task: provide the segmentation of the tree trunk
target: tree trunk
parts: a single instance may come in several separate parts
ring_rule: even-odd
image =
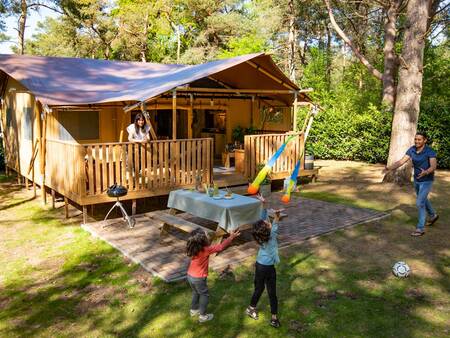
[[[296,76],[295,70],[296,70],[295,64],[296,42],[295,19],[294,4],[294,0],[289,0],[288,6],[289,10],[288,9],[289,21],[288,46],[288,65],[287,65],[289,77],[291,81],[295,82]]]
[[[396,88],[395,83],[395,76],[397,69],[397,59],[395,53],[395,40],[397,32],[396,27],[399,6],[402,0],[392,0],[387,10],[384,28],[385,33],[384,38],[384,45],[383,49],[384,57],[384,70],[382,79],[383,85],[382,102],[388,111],[393,112],[395,104],[395,92]]]
[[[141,56],[141,62],[146,62],[147,60],[146,55],[147,57],[148,45],[148,37],[149,17],[149,13],[147,12],[145,16],[143,32],[143,38],[141,42],[141,48],[140,52]]]
[[[18,29],[19,49],[19,54],[22,55],[25,53],[25,30],[26,26],[27,12],[28,6],[26,0],[21,0],[21,11],[19,19]]]
[[[389,151],[388,166],[401,158],[409,147],[413,144],[414,136],[417,130],[417,125],[419,114],[422,89],[423,67],[423,54],[424,50],[430,5],[429,0],[409,0],[407,7],[406,18],[406,27],[403,40],[403,47],[400,59],[399,80],[397,88],[395,107],[392,125],[391,141]],[[411,165],[406,165],[386,175],[383,180],[385,182],[393,182],[399,184],[404,184],[410,182],[411,178]]]
[[[326,74],[327,90],[330,91],[331,85],[331,63],[332,59],[331,50],[331,33],[329,28],[327,24],[326,26],[326,34],[327,38],[326,47]]]

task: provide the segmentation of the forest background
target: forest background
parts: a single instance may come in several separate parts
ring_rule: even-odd
[[[279,66],[302,88],[314,88],[311,96],[323,109],[314,121],[307,148],[316,158],[363,161],[373,163],[385,163],[388,157],[393,112],[382,103],[383,85],[355,55],[354,48],[376,69],[383,70],[387,15],[390,7],[395,1],[398,5],[395,25],[394,50],[397,56],[401,55],[404,32],[408,29],[408,21],[405,16],[407,1],[377,0],[333,1],[331,6],[335,21],[353,44],[353,49],[344,43],[331,24],[325,1],[319,0],[121,0],[115,1],[101,0],[0,0],[0,42],[11,39],[5,35],[5,17],[17,17],[18,42],[13,51],[18,54],[91,58],[149,62],[194,64],[222,58],[263,51],[271,54]],[[432,146],[438,153],[438,167],[450,169],[449,54],[448,1],[433,1],[433,17],[427,27],[423,66],[423,83],[418,128],[427,132]],[[60,15],[40,22],[31,39],[25,39],[26,20],[28,15],[43,8],[50,9]],[[299,114],[298,124],[301,128],[306,110]]]

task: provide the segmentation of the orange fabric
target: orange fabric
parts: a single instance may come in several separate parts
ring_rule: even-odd
[[[230,237],[219,244],[205,247],[198,255],[192,258],[188,269],[187,274],[195,278],[203,278],[208,276],[209,260],[209,256],[212,254],[223,251],[227,247],[231,244],[232,239]]]

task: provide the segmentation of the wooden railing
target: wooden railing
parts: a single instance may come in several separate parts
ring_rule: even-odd
[[[79,203],[85,191],[83,176],[84,174],[84,150],[82,146],[76,143],[54,140],[46,140],[46,148],[45,185],[59,193]]]
[[[86,196],[89,197],[102,195],[110,185],[117,183],[127,187],[129,194],[140,192],[143,198],[146,193],[169,192],[172,188],[194,185],[196,176],[201,175],[203,181],[211,182],[212,173],[212,164],[213,139],[208,138],[200,139],[178,140],[160,140],[142,144],[127,142],[82,145],[86,155],[85,159]]]
[[[201,176],[202,182],[211,182],[212,176],[212,169],[213,139],[208,138],[183,140],[160,140],[142,144],[129,142],[92,144],[80,144],[62,141],[46,140],[46,186],[82,205],[106,202],[112,200],[104,194],[110,185],[117,183],[128,188],[128,198],[139,198],[167,194],[174,188],[186,186],[194,186],[197,175]]]
[[[273,134],[251,135],[247,135],[244,140],[245,162],[245,175],[250,178],[252,178],[256,175],[258,164],[265,164],[270,158],[281,146],[292,133],[287,133],[285,134]],[[286,176],[292,172],[304,147],[304,135],[301,133],[295,133],[295,138],[288,143],[285,150],[278,159],[272,169],[272,177],[277,179]],[[301,166],[304,168],[304,164],[302,160]]]

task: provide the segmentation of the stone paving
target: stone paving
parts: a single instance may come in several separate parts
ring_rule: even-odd
[[[146,270],[156,276],[168,282],[185,278],[189,259],[185,254],[185,246],[188,235],[174,230],[160,242],[159,233],[159,223],[145,214],[135,215],[136,221],[136,226],[129,230],[121,219],[115,219],[86,224],[81,227],[93,235],[105,241],[123,253],[126,257],[139,264]],[[319,236],[361,223],[371,222],[389,215],[387,213],[316,200],[294,197],[287,206],[281,203],[279,193],[273,193],[268,200],[268,207],[273,208],[285,207],[287,216],[280,221],[278,242],[280,248],[296,244],[308,239]],[[218,255],[210,258],[210,268],[219,271],[229,266],[233,266],[245,259],[256,254],[258,248],[251,236],[250,230],[245,230],[239,238],[234,241],[233,245]],[[186,214],[176,215],[198,224],[211,228],[215,228],[215,223]]]

